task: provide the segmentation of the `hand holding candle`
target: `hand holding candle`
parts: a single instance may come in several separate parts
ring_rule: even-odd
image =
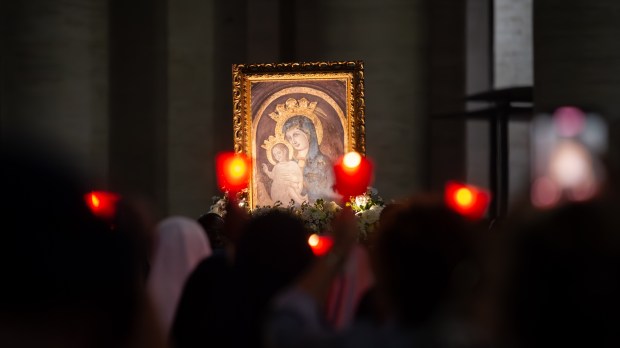
[[[344,200],[348,200],[349,197],[361,195],[365,193],[372,180],[373,166],[370,160],[356,152],[349,152],[338,159],[334,166],[335,182],[335,190],[344,197]]]

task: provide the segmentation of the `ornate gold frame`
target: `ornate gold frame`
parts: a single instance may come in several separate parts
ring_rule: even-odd
[[[340,115],[344,130],[344,152],[356,151],[365,155],[365,106],[363,61],[343,61],[339,62],[278,63],[264,64],[233,64],[233,125],[234,147],[235,152],[245,154],[256,160],[257,150],[252,138],[254,130],[252,110],[252,83],[285,81],[290,85],[291,81],[298,82],[302,85],[307,82],[335,79],[346,80],[346,95],[337,96],[346,102],[344,115]],[[248,188],[248,199],[250,207],[254,207],[256,165],[253,164],[251,181]]]

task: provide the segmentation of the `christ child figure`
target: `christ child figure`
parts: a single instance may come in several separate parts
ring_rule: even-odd
[[[263,163],[263,172],[272,180],[271,189],[271,198],[273,202],[279,201],[284,204],[288,203],[292,200],[299,205],[308,200],[307,194],[302,196],[303,184],[303,174],[302,170],[296,162],[289,159],[289,149],[284,143],[277,143],[272,148],[272,156],[276,163],[271,171],[268,169],[267,165]]]

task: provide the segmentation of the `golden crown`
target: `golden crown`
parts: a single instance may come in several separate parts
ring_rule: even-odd
[[[290,143],[285,140],[281,134],[276,137],[272,135],[267,139],[266,139],[261,147],[265,149],[266,151],[267,158],[271,164],[275,165],[276,161],[273,159],[272,150],[273,146],[280,143],[285,145],[288,149],[288,161],[292,160],[293,156],[293,149]]]
[[[321,122],[316,114],[317,102],[310,102],[305,98],[298,99],[290,98],[286,100],[284,104],[277,104],[274,112],[273,112],[268,115],[276,122],[275,131],[276,135],[284,138],[283,131],[283,127],[287,120],[295,116],[303,116],[308,118],[313,122],[316,133],[318,145],[321,145],[323,134],[323,128]]]

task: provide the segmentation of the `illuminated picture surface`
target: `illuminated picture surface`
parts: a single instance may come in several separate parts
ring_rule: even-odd
[[[361,96],[355,96],[356,84],[360,85],[361,63],[351,65],[359,69],[325,71],[286,69],[277,72],[267,71],[244,72],[243,67],[235,66],[237,80],[241,85],[235,85],[234,97],[239,96],[235,110],[235,150],[249,154],[253,159],[252,177],[249,189],[249,200],[252,207],[273,205],[279,202],[285,205],[293,203],[299,205],[305,202],[314,203],[317,199],[334,200],[338,198],[333,189],[334,182],[332,168],[334,161],[346,152],[354,150],[364,153],[363,108],[359,108]]]

